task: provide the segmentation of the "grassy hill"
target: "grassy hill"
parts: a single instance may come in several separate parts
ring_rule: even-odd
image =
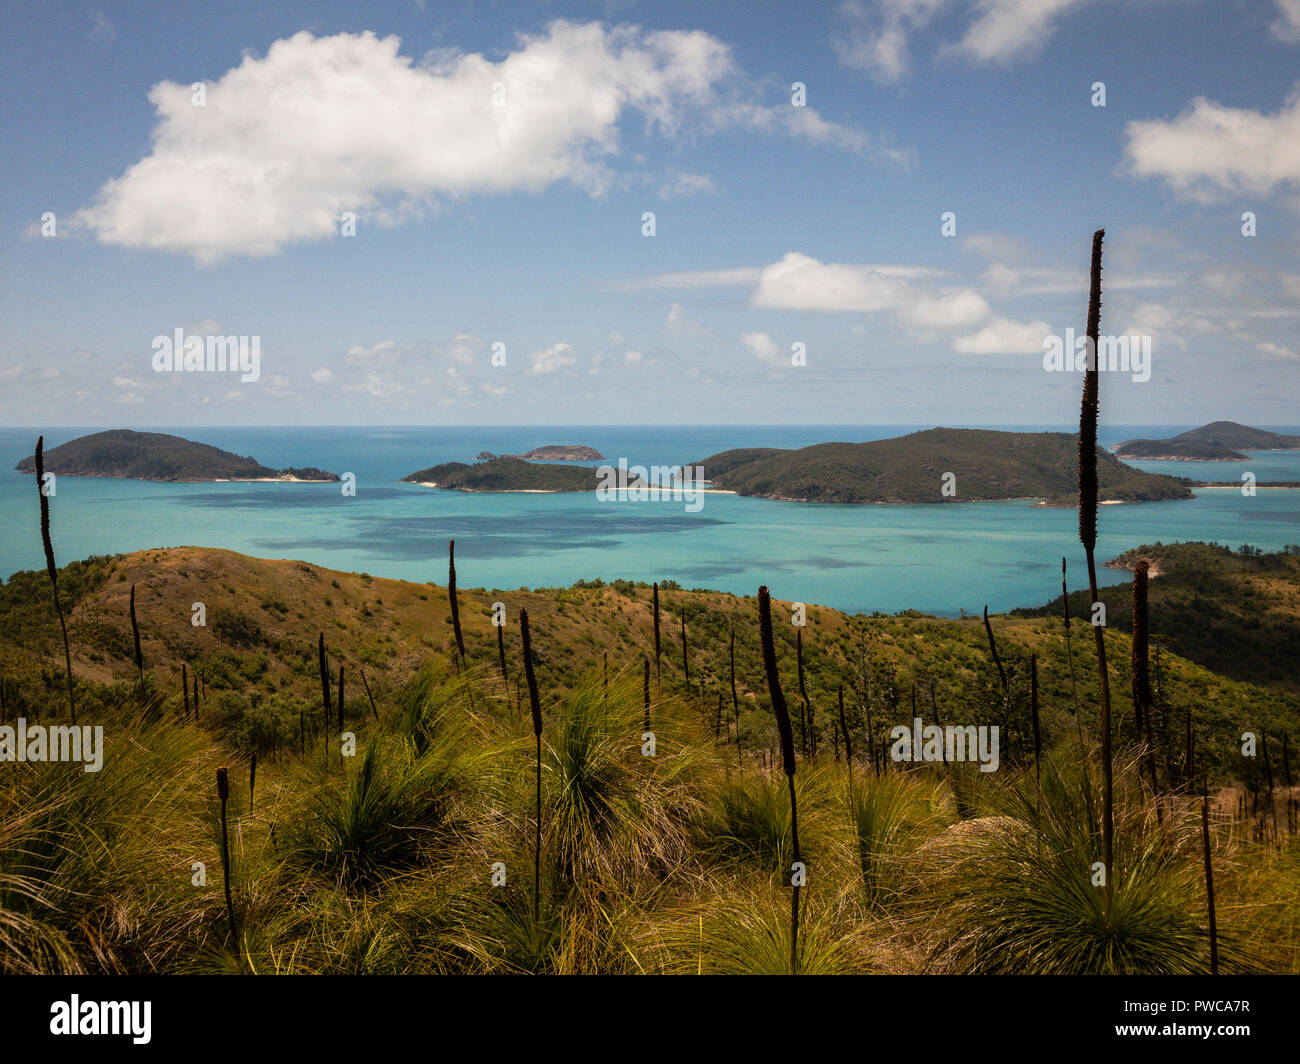
[[[1215,461],[1245,460],[1247,456],[1241,451],[1300,449],[1300,437],[1282,434],[1254,428],[1229,421],[1217,421],[1166,439],[1137,439],[1126,441],[1115,448],[1116,457],[1136,459],[1173,459]]]
[[[459,590],[466,657],[456,666],[447,589],[202,548],[175,548],[73,562],[58,574],[72,639],[79,721],[105,725],[103,772],[62,764],[5,765],[0,782],[0,972],[519,973],[778,973],[788,970],[791,848],[787,785],[759,652],[754,598],[660,586],[661,653],[644,702],[643,663],[655,657],[653,593],[643,583],[586,581],[567,589]],[[1126,698],[1129,639],[1107,631],[1115,706],[1116,926],[1100,921],[1091,870],[1098,857],[1097,684],[1092,630],[1053,615],[991,618],[1007,686],[992,662],[982,621],[914,615],[852,617],[813,605],[796,631],[789,602],[773,604],[778,671],[795,720],[800,856],[809,870],[796,963],[802,973],[1207,972],[1199,797],[1185,777],[1182,719],[1191,714],[1199,759],[1217,783],[1211,812],[1220,971],[1300,971],[1300,847],[1288,829],[1287,791],[1237,752],[1244,728],[1278,739],[1300,727],[1293,693],[1219,674],[1168,649],[1155,667],[1156,753],[1162,794],[1153,801]],[[0,718],[45,723],[67,719],[58,626],[45,573],[18,573],[0,587]],[[886,757],[890,729],[914,718],[1003,729],[998,772],[981,774],[972,764],[908,765]],[[529,610],[544,733],[538,762],[522,671],[518,617]],[[323,631],[333,699],[347,674],[342,721],[323,709],[316,640]],[[1043,755],[1034,759],[1028,665],[1035,653]],[[223,900],[222,820],[229,821],[234,927]],[[137,676],[127,604],[134,585],[145,667]],[[201,679],[197,708],[180,696],[180,665]],[[1259,566],[1293,590],[1292,558]],[[219,803],[213,781],[219,765],[230,779],[229,801]],[[541,851],[534,849],[536,777],[541,783]],[[491,625],[493,603],[506,605],[506,628]],[[207,883],[194,885],[195,861],[206,864]],[[1171,605],[1153,601],[1153,625]]]
[[[155,481],[186,482],[280,478],[304,480],[339,481],[339,476],[315,468],[269,469],[253,459],[169,434],[123,430],[109,430],[80,437],[44,452],[44,464],[47,472],[68,476],[113,477]],[[34,455],[21,460],[15,468],[20,472],[35,473]]]
[[[381,705],[400,695],[428,660],[450,661],[454,648],[447,594],[443,587],[327,570],[304,562],[256,559],[224,550],[178,547],[73,563],[64,569],[59,586],[70,611],[74,671],[90,696],[112,702],[135,677],[127,602],[134,583],[144,657],[154,686],[180,705],[180,665],[184,661],[216,697],[232,735],[262,730],[288,743],[302,707],[320,707],[316,636],[323,631],[332,659],[347,665],[354,678],[349,704],[359,717],[369,711],[359,675],[362,670]],[[910,690],[915,683],[922,706],[944,713],[1002,706],[983,626],[979,618],[952,620],[911,613],[857,617],[811,605],[803,639],[806,681],[823,745],[837,742],[831,710],[843,685],[852,729],[863,730],[868,703],[878,728],[911,720]],[[593,669],[635,673],[654,645],[650,587],[640,583],[594,581],[560,589],[459,589],[460,611],[469,661],[490,670],[498,658],[491,604],[503,601],[507,611],[505,641],[512,684],[519,682],[517,612],[530,611],[539,676],[552,692],[573,691]],[[1165,600],[1175,581],[1152,580],[1152,631],[1164,644],[1164,698],[1204,723],[1207,762],[1230,769],[1233,731],[1242,716],[1281,728],[1300,729],[1294,679],[1285,682],[1292,656],[1253,670],[1232,663],[1242,650],[1215,652],[1233,610],[1246,610],[1245,586],[1217,583]],[[661,586],[661,673],[665,684],[687,693],[692,704],[715,710],[718,692],[730,707],[730,634],[736,633],[736,676],[742,737],[763,749],[776,745],[757,644],[754,599],[713,591],[680,589],[669,579]],[[1058,604],[992,619],[1004,665],[1019,688],[1012,726],[1027,741],[1027,657],[1037,653],[1044,716],[1050,736],[1070,735],[1075,707],[1094,704],[1097,675],[1083,662],[1093,653],[1078,594],[1070,602],[1075,621],[1068,651]],[[58,697],[59,632],[44,572],[22,572],[0,587],[0,671],[32,701]],[[1252,588],[1269,588],[1280,607],[1295,611],[1300,589],[1295,557],[1280,557]],[[1128,661],[1126,586],[1105,590],[1114,664]],[[1267,623],[1248,627],[1241,639],[1261,638],[1279,654],[1294,645],[1295,628],[1270,612]],[[794,673],[795,628],[786,622],[776,632],[783,667]],[[687,691],[679,632],[684,612],[692,684]],[[191,624],[194,602],[205,603],[207,626]],[[1209,613],[1226,619],[1207,627],[1199,620]]]
[[[1076,497],[1077,438],[1069,434],[935,428],[900,437],[865,443],[825,443],[796,450],[746,449],[726,451],[702,460],[705,475],[715,486],[748,495],[805,501],[849,503],[917,503],[1038,498],[1055,505],[1071,505]],[[1100,499],[1129,501],[1190,498],[1190,490],[1177,479],[1135,471],[1099,448],[1098,473]],[[943,495],[943,474],[955,473],[956,496]]]
[[[1151,634],[1177,655],[1205,666],[1216,674],[1300,695],[1300,556],[1300,545],[1280,554],[1261,553],[1247,546],[1237,552],[1214,543],[1151,544],[1128,551],[1108,565],[1132,569],[1141,558],[1149,561],[1154,578],[1150,583]],[[1129,584],[1100,589],[1099,597],[1107,606],[1107,624],[1113,630],[1130,632],[1132,622]],[[1044,607],[1013,611],[1017,617],[1060,616],[1062,607],[1059,596]],[[1070,611],[1076,616],[1086,616],[1089,593],[1082,591],[1070,595]]]

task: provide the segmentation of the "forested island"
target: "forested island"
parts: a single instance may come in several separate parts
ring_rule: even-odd
[[[43,456],[45,471],[64,476],[120,478],[167,482],[261,481],[268,480],[332,482],[340,479],[338,475],[313,467],[274,469],[264,466],[251,457],[237,455],[219,448],[168,434],[118,429],[100,432],[81,437],[45,451]],[[35,455],[22,459],[15,467],[20,473],[35,473]]]
[[[1241,452],[1251,450],[1287,450],[1300,449],[1300,436],[1287,435],[1250,427],[1231,421],[1217,421],[1166,439],[1134,439],[1123,442],[1114,449],[1117,458],[1150,460],[1223,461],[1246,461],[1248,456]]]
[[[562,492],[595,491],[598,485],[598,472],[596,468],[584,466],[570,466],[530,462],[518,457],[495,457],[478,463],[448,462],[423,469],[404,477],[403,481],[441,489],[481,492]]]
[[[1073,505],[1077,488],[1078,439],[1072,434],[936,428],[889,439],[862,443],[825,443],[794,450],[770,448],[732,449],[700,461],[710,485],[745,495],[796,501],[839,503],[928,503],[1002,500],[1034,498],[1048,505]],[[1098,448],[1099,499],[1105,503],[1191,498],[1191,490],[1181,479],[1138,471]]]

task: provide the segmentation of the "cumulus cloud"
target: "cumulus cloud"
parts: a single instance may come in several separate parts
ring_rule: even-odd
[[[446,49],[419,63],[399,54],[400,40],[367,33],[317,37],[305,31],[273,43],[264,56],[246,55],[240,64],[206,86],[205,106],[194,106],[190,85],[161,81],[148,93],[158,118],[150,154],[104,185],[76,219],[107,243],[187,253],[209,265],[234,255],[267,256],[294,242],[328,239],[337,233],[343,211],[363,213],[380,224],[397,224],[450,197],[538,190],[563,181],[598,196],[614,179],[608,160],[619,153],[620,123],[632,112],[644,117],[648,130],[672,137],[690,120],[706,128],[722,124],[781,131],[810,140],[859,149],[864,138],[805,109],[737,103],[740,75],[729,46],[702,31],[647,31],[637,27],[555,21],[542,34],[520,37],[516,49],[499,61]],[[705,191],[702,175],[682,175],[679,191]]]
[[[1203,97],[1195,98],[1182,114],[1171,120],[1133,121],[1126,126],[1126,160],[1133,175],[1162,179],[1180,196],[1200,202],[1212,202],[1229,196],[1260,195],[1300,189],[1300,86],[1295,87],[1277,113],[1267,114],[1247,109],[1222,106]]]
[[[1052,333],[1051,327],[1044,321],[1022,323],[998,316],[974,334],[956,338],[953,343],[953,348],[957,353],[979,355],[1001,355],[1042,354],[1045,338]]]
[[[790,364],[789,359],[782,353],[773,339],[765,332],[746,332],[739,337],[752,355],[769,366],[788,368]]]
[[[559,342],[549,347],[531,352],[528,357],[532,374],[549,374],[564,369],[573,367],[576,363],[576,358],[571,347],[567,343]]]
[[[332,371],[325,367],[321,367],[310,374],[312,380],[317,383],[327,383],[333,379],[334,375]]]

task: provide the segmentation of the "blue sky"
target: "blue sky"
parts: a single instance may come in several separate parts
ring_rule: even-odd
[[[1058,424],[1076,416],[1079,375],[1043,370],[1043,338],[1083,328],[1090,233],[1107,227],[1104,332],[1151,337],[1150,380],[1104,377],[1102,417],[1114,423],[1294,422],[1300,383],[1300,0],[888,0],[856,3],[427,3],[417,4],[112,5],[7,4],[0,65],[5,150],[0,160],[0,422],[8,425],[805,423]],[[154,371],[153,339],[185,334],[258,337],[261,377]],[[941,233],[942,212],[955,212],[955,236]],[[345,211],[356,215],[356,235],[340,235]],[[1094,82],[1105,83],[1106,106],[1093,106]]]

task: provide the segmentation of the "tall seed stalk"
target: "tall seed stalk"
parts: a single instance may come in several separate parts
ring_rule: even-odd
[[[454,538],[449,543],[448,595],[452,622],[457,650],[457,667],[459,672],[464,666],[466,657],[465,646],[460,621],[456,583],[456,576],[454,560]]]
[[[132,628],[134,659],[137,668],[139,684],[142,692],[144,687],[143,664],[141,641],[135,606],[135,586],[133,583],[130,590],[129,605],[129,617]]]
[[[661,631],[660,610],[659,591],[657,581],[652,586],[653,619],[654,631],[654,643],[656,683],[660,682]]]
[[[796,767],[792,726],[786,701],[781,687],[774,644],[769,589],[762,585],[758,591],[760,637],[765,673],[780,737],[783,767],[787,779],[791,817],[791,832],[794,863],[798,865],[802,861],[798,839],[797,801],[794,780]],[[790,959],[790,974],[798,974],[799,886],[797,880],[792,880]]]
[[[541,799],[541,748],[542,720],[539,695],[534,669],[527,609],[520,610],[520,622],[526,680],[528,686],[535,742],[535,772],[536,794],[535,833],[534,920],[540,919],[540,873],[542,810]]]
[[[643,658],[643,706],[644,712],[643,731],[647,733],[650,729],[650,666],[648,658]]]
[[[229,787],[227,769],[220,766],[216,772],[217,790],[220,803],[221,831],[221,857],[223,873],[224,889],[228,920],[231,937],[237,952],[239,951],[238,929],[234,912],[230,880],[230,864],[228,838],[227,805],[229,797]]]
[[[76,717],[69,641],[66,622],[58,594],[57,574],[50,529],[50,518],[48,496],[46,492],[42,436],[38,437],[35,452],[35,465],[40,507],[40,527],[48,574],[51,582],[53,602],[59,620],[65,654],[65,663],[70,719],[73,726],[78,722]]]
[[[1037,658],[1036,654],[1031,654],[1030,669],[1030,705],[1034,746],[1036,786],[1041,792],[1041,747]]]
[[[190,718],[190,708],[189,683],[186,666],[183,662],[182,664],[182,689],[184,705],[185,718],[187,722]]]
[[[1147,748],[1147,762],[1153,793],[1158,796],[1160,789],[1156,763],[1152,721],[1154,705],[1150,684],[1149,657],[1149,613],[1148,598],[1149,564],[1145,559],[1136,564],[1133,588],[1132,648],[1132,692],[1135,714],[1135,722],[1140,730],[1144,731]],[[1161,816],[1160,806],[1156,808]]]
[[[1078,463],[1079,513],[1079,533],[1086,557],[1091,601],[1095,606],[1099,599],[1095,560],[1098,495],[1097,468],[1097,436],[1099,401],[1099,377],[1097,361],[1101,299],[1101,270],[1104,229],[1098,229],[1093,236],[1090,275],[1090,292],[1087,325],[1088,360],[1081,402]],[[1109,925],[1113,894],[1113,766],[1110,692],[1103,626],[1093,623],[1099,670],[1101,706],[1100,718],[1103,783],[1103,856],[1106,880],[1106,918]]]
[[[738,702],[735,672],[735,635],[734,626],[730,629],[729,662],[729,669],[730,687],[733,715],[738,720]],[[737,727],[737,739],[739,738]]]
[[[499,662],[499,666],[503,681],[507,686],[507,700],[508,698],[508,675],[506,662],[503,630],[504,632],[504,624],[496,624],[497,630],[497,635]]]
[[[326,733],[326,739],[324,747],[326,764],[328,765],[328,725],[331,715],[331,676],[328,666],[325,642],[321,631],[318,638],[318,660],[323,702],[323,726],[322,731]]]
[[[1203,769],[1202,774],[1203,793],[1202,806],[1202,835],[1206,890],[1210,940],[1210,962],[1212,975],[1218,975],[1217,923],[1214,894],[1213,875],[1209,821],[1208,786],[1207,778]]]
[[[690,677],[686,625],[686,610],[684,606],[680,615],[680,628],[684,675],[685,680],[689,692]]]
[[[372,715],[377,723],[379,719],[376,705],[370,690],[368,684],[363,667],[359,671],[370,706],[372,710]]]
[[[992,658],[997,669],[1001,686],[1004,694],[1008,691],[1008,681],[998,651],[993,631],[989,620],[987,604],[983,610],[983,621],[986,631]]]

